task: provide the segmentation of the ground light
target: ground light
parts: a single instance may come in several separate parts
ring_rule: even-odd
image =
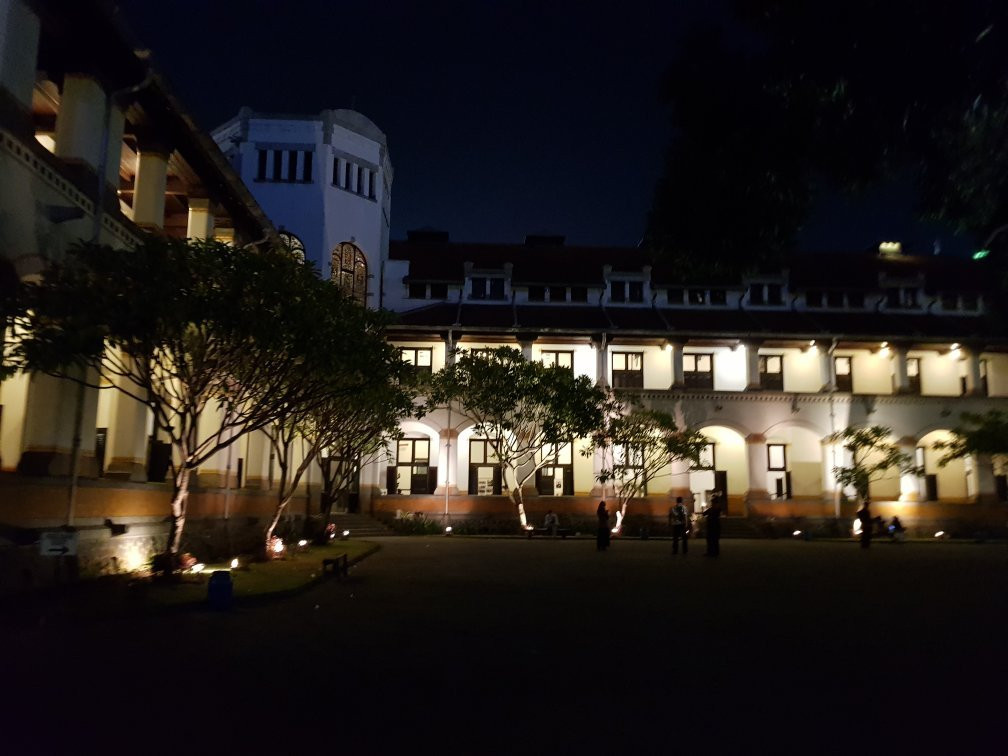
[[[204,563],[196,563],[190,568],[190,572],[197,574],[202,572],[206,566]]]
[[[444,532],[445,536],[451,536],[453,531],[453,530],[452,526],[446,526]]]
[[[855,519],[853,522],[853,526],[852,530],[854,535],[861,535],[862,527],[859,519]]]
[[[934,535],[935,538],[942,538],[945,536],[945,532],[942,530],[938,530]]]
[[[990,249],[981,249],[974,252],[972,256],[972,260],[980,260],[986,258],[990,253]]]
[[[285,546],[281,538],[275,536],[271,546],[274,555],[278,556],[282,554],[285,550]]]
[[[800,530],[796,530],[791,534],[795,537],[798,537],[802,535],[802,531]]]
[[[308,545],[308,541],[304,539],[302,539],[298,541],[298,546],[303,548],[304,547]]]
[[[350,530],[347,529],[342,531],[341,540],[346,540],[349,538],[350,534]]]
[[[230,563],[231,570],[232,569],[237,569],[239,566],[239,562],[238,558],[233,558]]]

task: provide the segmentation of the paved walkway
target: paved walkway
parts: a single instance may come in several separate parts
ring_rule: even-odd
[[[719,560],[703,559],[699,542],[688,557],[671,557],[669,542],[618,541],[602,555],[588,541],[434,538],[385,538],[382,551],[355,567],[349,582],[332,582],[292,599],[220,616],[206,612],[19,630],[5,640],[4,689],[22,694],[8,700],[2,715],[23,726],[34,716],[66,724],[82,742],[104,743],[117,731],[130,752],[201,752],[224,737],[222,754],[245,749],[238,744],[263,738],[287,754],[287,738],[304,743],[331,738],[349,753],[393,753],[392,741],[432,744],[449,752],[671,752],[675,740],[714,734],[714,750],[778,752],[808,728],[822,736],[807,752],[831,751],[863,727],[876,737],[897,734],[904,746],[923,736],[923,753],[946,737],[989,744],[987,727],[1003,722],[1008,695],[1008,547],[946,544],[878,544],[866,553],[853,544],[726,540]],[[172,712],[181,714],[182,739],[166,738]],[[40,731],[16,728],[10,731],[37,745]],[[131,734],[150,726],[144,741]],[[218,734],[197,735],[206,726]]]

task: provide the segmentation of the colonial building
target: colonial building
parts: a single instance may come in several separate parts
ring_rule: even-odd
[[[714,486],[727,491],[729,515],[830,517],[854,512],[836,486],[832,468],[845,463],[844,450],[829,440],[832,433],[852,425],[890,426],[894,440],[924,468],[924,476],[894,474],[871,487],[883,514],[897,513],[913,522],[989,518],[1001,525],[1008,510],[1003,460],[966,458],[941,467],[935,444],[948,438],[961,413],[1008,407],[1008,339],[989,317],[984,266],[972,261],[906,255],[891,246],[863,255],[797,256],[786,269],[741,279],[685,285],[674,269],[652,263],[642,249],[567,247],[561,238],[529,237],[524,245],[454,244],[445,233],[419,232],[391,245],[386,274],[386,302],[401,314],[391,334],[404,359],[423,371],[441,370],[453,350],[511,345],[530,359],[564,366],[601,384],[636,394],[647,405],[674,413],[710,438],[707,460],[714,470],[666,469],[631,511],[665,517],[671,497],[692,494],[701,501]],[[499,469],[486,445],[465,423],[442,412],[403,424],[406,437],[386,464],[365,471],[377,512],[416,511],[457,515],[506,511]],[[601,492],[595,479],[599,460],[579,454],[586,441],[571,438],[540,476],[531,509],[588,515]]]
[[[182,238],[215,238],[239,244],[265,241],[279,244],[278,233],[210,137],[194,127],[192,120],[107,3],[0,0],[0,265],[5,283],[37,275],[48,262],[58,260],[69,245],[81,240],[98,240],[115,246],[130,246],[146,231]],[[79,493],[69,512],[67,486],[78,391],[76,385],[44,375],[21,375],[0,384],[0,545],[12,531],[71,523],[81,528],[81,548],[106,561],[113,554],[124,567],[142,563],[154,537],[163,537],[167,492],[162,482],[168,462],[166,445],[158,443],[148,408],[116,391],[87,389],[84,394]],[[220,505],[215,496],[196,494],[194,517],[216,516]],[[129,535],[109,545],[110,523],[128,525]],[[210,480],[220,480],[227,464],[224,455],[206,471]],[[0,569],[0,589],[7,573]]]

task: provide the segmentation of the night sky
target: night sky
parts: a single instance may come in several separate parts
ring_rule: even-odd
[[[564,234],[570,244],[633,245],[640,240],[672,126],[660,96],[660,81],[684,34],[698,25],[731,23],[721,0],[604,3],[530,0],[375,0],[371,2],[312,1],[126,0],[119,5],[124,18],[201,126],[209,130],[233,116],[243,104],[264,112],[314,114],[325,108],[353,107],[372,119],[387,135],[395,174],[392,192],[392,236],[403,239],[407,230],[428,226],[450,231],[452,240],[518,242],[528,233]],[[929,254],[937,231],[914,222],[911,193],[891,186],[855,200],[824,197],[799,240],[802,249],[862,250],[885,238],[897,238]],[[945,250],[964,246],[943,232]]]

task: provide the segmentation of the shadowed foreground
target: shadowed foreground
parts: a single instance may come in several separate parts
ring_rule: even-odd
[[[223,615],[199,612],[7,631],[3,715],[8,744],[37,753],[55,752],[64,740],[117,752],[233,752],[273,747],[286,754],[313,742],[350,753],[421,752],[673,752],[681,742],[711,738],[710,747],[729,752],[834,751],[863,734],[865,752],[880,752],[886,742],[923,752],[979,746],[979,752],[999,752],[1008,693],[1008,549],[1005,545],[879,544],[864,553],[853,544],[780,541],[725,541],[720,560],[704,560],[699,542],[688,557],[671,557],[669,542],[618,541],[601,555],[590,541],[502,540],[433,537],[385,539],[383,550],[357,566],[346,583],[329,582],[300,596]]]

